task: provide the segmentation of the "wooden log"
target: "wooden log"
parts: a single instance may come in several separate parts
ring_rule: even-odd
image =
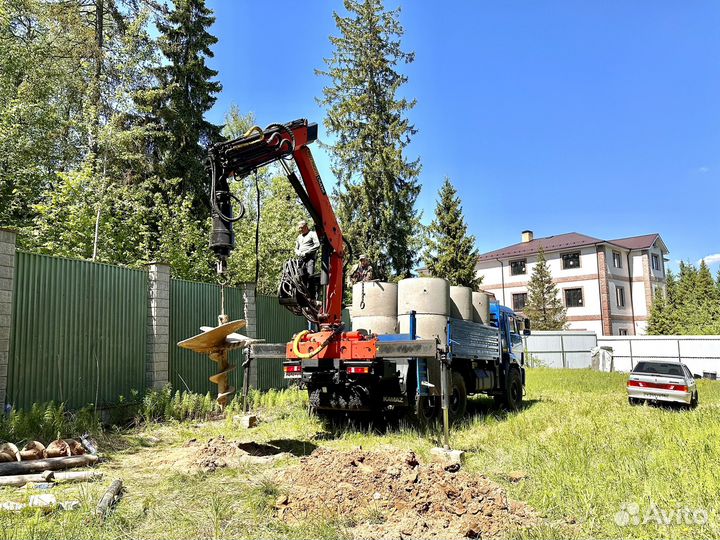
[[[100,479],[103,477],[103,473],[99,471],[76,471],[62,472],[54,472],[54,481],[59,483],[63,482],[82,481]]]
[[[85,481],[102,478],[103,474],[97,471],[86,471],[60,472],[46,471],[40,474],[33,474],[6,476],[0,477],[0,487],[5,486],[14,486],[19,487],[31,482],[35,483],[52,482],[62,482]]]
[[[42,472],[48,470],[60,470],[91,465],[96,464],[99,458],[95,455],[82,455],[78,456],[60,457],[18,462],[0,463],[0,476],[18,475]]]
[[[96,509],[96,515],[103,519],[104,519],[120,498],[123,490],[123,483],[122,479],[117,479],[112,482],[109,488],[108,488],[99,502]]]

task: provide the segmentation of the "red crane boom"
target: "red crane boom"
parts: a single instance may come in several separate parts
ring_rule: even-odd
[[[278,161],[282,164],[293,187],[314,221],[317,234],[321,244],[321,270],[320,283],[325,286],[323,303],[320,309],[295,289],[280,291],[281,302],[293,311],[302,313],[312,322],[318,323],[323,330],[335,330],[342,325],[343,271],[344,239],[329,198],[308,145],[317,140],[318,126],[302,118],[286,124],[273,124],[264,129],[254,127],[241,137],[214,145],[209,152],[209,163],[212,179],[212,190],[211,197],[213,220],[213,228],[210,245],[218,258],[218,272],[224,272],[226,260],[234,246],[232,223],[238,219],[232,216],[232,199],[227,180],[232,176],[241,178],[264,166]],[[288,165],[289,160],[294,161],[300,174],[300,180]]]

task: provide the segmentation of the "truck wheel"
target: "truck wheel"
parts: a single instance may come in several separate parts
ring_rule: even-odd
[[[467,408],[467,392],[463,376],[457,372],[452,372],[451,387],[449,399],[449,416],[452,421],[457,421],[465,415]]]
[[[510,368],[508,374],[506,385],[505,393],[503,397],[504,405],[507,409],[515,411],[519,409],[522,403],[523,391],[521,376],[518,369]]]
[[[424,426],[428,426],[435,422],[438,415],[438,408],[437,404],[438,400],[435,396],[418,396],[416,401],[415,410],[415,415],[419,423]]]

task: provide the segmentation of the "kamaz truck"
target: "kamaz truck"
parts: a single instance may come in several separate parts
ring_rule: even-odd
[[[486,393],[509,408],[519,408],[522,398],[525,379],[522,333],[529,333],[529,323],[504,307],[494,304],[486,324],[449,318],[441,331],[443,339],[417,333],[412,312],[408,332],[401,334],[379,334],[345,329],[342,316],[346,266],[351,263],[351,255],[309,147],[317,139],[318,125],[302,119],[285,124],[272,124],[266,128],[254,127],[241,137],[212,145],[207,159],[211,182],[212,228],[210,246],[217,258],[217,269],[222,278],[235,243],[232,224],[243,216],[242,209],[234,218],[233,203],[238,198],[230,192],[230,179],[243,177],[273,163],[280,164],[312,220],[320,243],[319,272],[306,276],[306,266],[302,261],[290,260],[285,265],[279,287],[279,301],[287,309],[308,319],[308,329],[298,333],[286,344],[253,343],[248,352],[248,366],[257,361],[282,359],[285,376],[297,380],[308,389],[311,407],[317,412],[340,411],[345,412],[407,410],[426,420],[434,418],[441,408],[455,418],[464,414],[469,394]]]
[[[447,318],[447,347],[440,346],[437,339],[424,339],[416,333],[412,313],[409,333],[376,335],[374,357],[369,359],[335,358],[291,359],[283,363],[284,377],[297,381],[307,388],[312,409],[320,413],[369,411],[373,412],[402,411],[412,412],[423,422],[429,422],[438,416],[441,409],[443,367],[447,368],[448,410],[451,420],[464,416],[468,395],[481,394],[492,395],[498,405],[514,410],[521,406],[525,383],[525,356],[522,336],[530,333],[529,321],[499,303],[491,303],[489,324]],[[253,355],[261,357],[279,353],[282,345],[255,344],[252,350]],[[357,346],[363,347],[365,341],[358,339]]]

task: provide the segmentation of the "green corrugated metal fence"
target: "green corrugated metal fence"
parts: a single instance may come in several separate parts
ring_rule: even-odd
[[[147,272],[88,262],[17,252],[13,307],[14,319],[8,375],[8,402],[19,408],[27,408],[34,402],[65,401],[69,407],[80,407],[90,403],[101,404],[115,402],[120,395],[129,396],[131,389],[144,390],[147,312]]]
[[[302,317],[296,316],[278,303],[278,298],[258,294],[256,298],[257,312],[257,337],[264,340],[268,343],[287,343],[295,333],[307,328],[307,321]],[[272,388],[286,388],[288,381],[283,378],[282,360],[270,359],[263,359],[254,362],[253,368],[257,369],[257,387],[261,390],[266,390]]]
[[[34,402],[63,401],[73,409],[92,403],[103,405],[115,403],[121,395],[128,397],[132,390],[144,391],[148,328],[148,276],[146,271],[76,260],[17,252],[11,344],[8,372],[7,402],[18,408],[29,408]],[[197,334],[202,326],[216,326],[220,305],[220,290],[217,285],[172,279],[170,285],[170,337],[168,367],[170,382],[174,389],[216,393],[216,386],[207,379],[216,372],[216,364],[205,356],[177,347],[177,342]],[[257,295],[257,337],[271,343],[286,343],[297,332],[307,327],[306,319],[294,315],[280,305],[276,297]],[[262,390],[285,387],[281,360],[264,360],[257,363],[257,387]],[[243,289],[228,287],[225,292],[226,311],[232,319],[244,319]],[[231,352],[230,361],[239,368],[230,375],[230,384],[240,389],[242,382],[242,351]]]
[[[278,298],[273,296],[257,295],[257,318],[258,338],[264,339],[268,343],[288,343],[294,334],[308,327],[307,321],[302,317],[294,315],[278,303]],[[289,381],[283,378],[282,360],[269,359],[257,360],[255,367],[258,371],[257,382],[258,389],[263,390],[274,388],[283,388],[288,386]],[[343,320],[346,324],[346,328],[350,329],[350,321],[349,312],[346,308],[343,312]]]
[[[219,285],[172,279],[170,290],[170,336],[169,359],[169,380],[174,389],[184,390],[189,389],[194,392],[217,394],[217,386],[207,379],[217,371],[217,364],[204,355],[176,347],[178,342],[199,333],[201,326],[217,326],[217,317],[220,312],[220,289]],[[225,287],[225,310],[232,320],[244,318],[243,294],[241,288]],[[242,351],[238,350],[230,353],[230,364],[238,367],[229,375],[230,384],[240,390],[242,379],[241,366],[243,359]]]

